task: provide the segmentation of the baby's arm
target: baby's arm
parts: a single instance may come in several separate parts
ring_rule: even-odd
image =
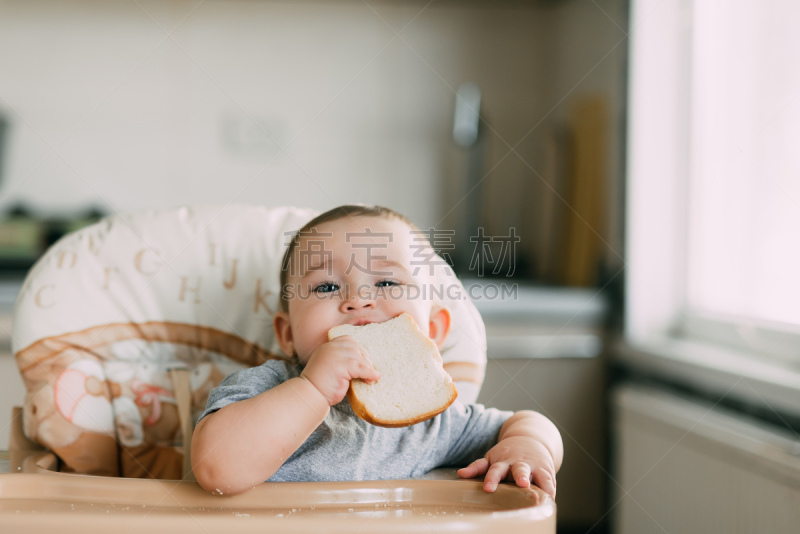
[[[563,456],[563,445],[559,432],[550,420],[541,414],[531,411],[521,411],[516,413],[504,423],[500,431],[498,442],[483,458],[458,471],[458,475],[463,478],[472,478],[485,474],[484,491],[494,492],[499,482],[507,478],[514,480],[519,487],[528,487],[531,481],[555,499],[556,491],[556,473],[560,468]]]
[[[254,397],[231,404],[205,417],[195,429],[192,442],[192,467],[196,479],[206,490],[226,494],[237,494],[262,483],[274,474],[323,421],[332,405],[341,401],[346,393],[351,379],[377,380],[379,377],[363,350],[350,336],[342,336],[320,346],[311,357],[302,374]]]
[[[311,383],[301,378],[294,378],[254,397],[233,403],[205,417],[196,427],[192,441],[192,467],[196,480],[208,491],[226,494],[238,494],[266,481],[308,437],[327,415],[329,407],[325,400]]]

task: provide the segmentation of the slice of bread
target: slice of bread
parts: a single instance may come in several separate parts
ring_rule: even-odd
[[[374,366],[381,374],[381,379],[371,385],[360,379],[352,380],[347,395],[354,412],[363,419],[372,424],[385,427],[401,427],[413,425],[431,418],[447,409],[457,397],[457,391],[451,377],[445,372],[439,351],[435,343],[419,329],[411,315],[404,313],[388,321],[360,326],[342,325],[330,329],[328,333],[329,341],[341,335],[350,335],[365,349]]]

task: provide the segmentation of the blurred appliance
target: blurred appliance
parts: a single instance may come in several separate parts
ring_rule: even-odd
[[[471,82],[464,82],[457,90],[454,114],[453,137],[456,144],[467,153],[467,161],[462,180],[455,189],[455,196],[449,199],[461,200],[453,207],[456,213],[453,265],[457,273],[464,274],[473,269],[471,267],[475,245],[471,240],[478,228],[484,226],[481,219],[483,191],[482,185],[483,179],[484,155],[486,142],[480,118],[481,92],[478,86]]]

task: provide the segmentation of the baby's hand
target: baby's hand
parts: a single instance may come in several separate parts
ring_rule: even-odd
[[[380,374],[374,369],[373,365],[363,348],[351,336],[342,335],[318,347],[313,353],[301,374],[301,378],[305,378],[317,388],[327,401],[330,407],[341,402],[348,391],[350,380],[357,378],[370,382],[380,380]]]
[[[475,461],[468,466],[458,471],[458,476],[465,478],[472,478],[485,474],[484,485],[484,490],[490,493],[495,491],[499,482],[506,479],[513,479],[519,487],[529,488],[531,481],[554,499],[556,492],[555,468],[553,459],[548,449],[539,441],[533,438],[524,436],[514,436],[502,440],[489,451],[484,458]]]

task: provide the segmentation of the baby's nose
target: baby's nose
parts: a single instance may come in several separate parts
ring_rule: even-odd
[[[342,304],[342,308],[347,311],[351,311],[366,308],[375,308],[374,296],[368,291],[351,291],[353,292],[348,292],[347,297]]]
[[[347,310],[350,311],[367,308],[374,308],[374,303],[371,301],[360,301],[352,300],[345,304]]]

